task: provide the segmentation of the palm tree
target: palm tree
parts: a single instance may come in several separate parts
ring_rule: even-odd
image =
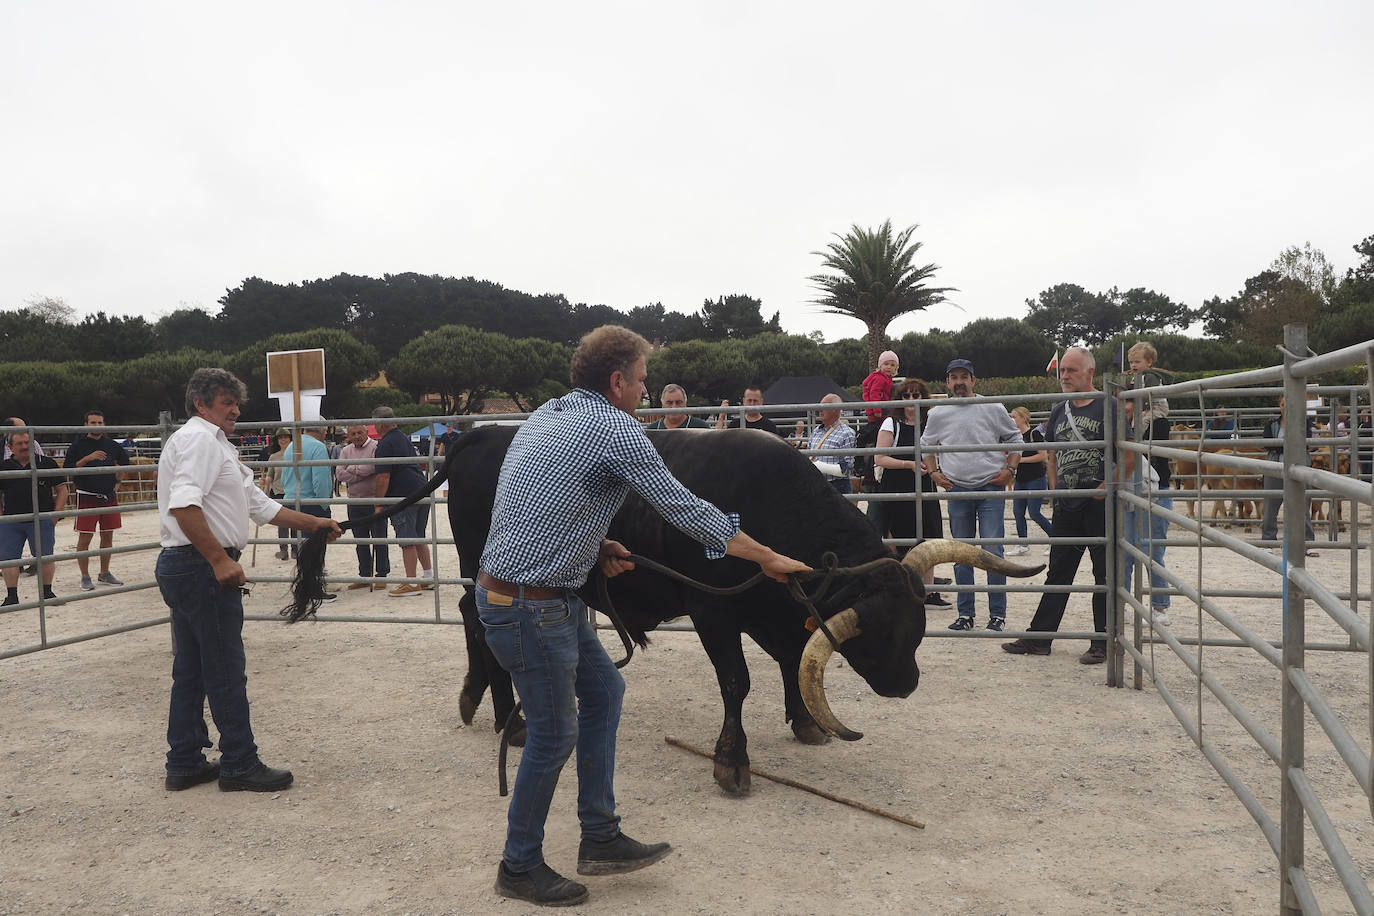
[[[937,265],[914,266],[912,262],[922,243],[909,241],[917,224],[893,235],[890,219],[875,231],[854,225],[849,233],[830,243],[825,251],[812,252],[823,257],[823,266],[836,272],[816,275],[809,278],[824,295],[815,301],[826,313],[846,315],[866,323],[870,368],[876,367],[878,356],[885,347],[885,333],[890,322],[898,316],[946,301],[945,294],[956,289],[925,286],[937,269]]]

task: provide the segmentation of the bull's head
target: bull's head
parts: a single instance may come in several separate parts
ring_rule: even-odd
[[[825,623],[847,659],[876,693],[883,696],[906,697],[916,689],[920,677],[914,654],[925,633],[924,587],[919,584],[926,571],[941,563],[958,562],[1014,577],[1028,577],[1041,571],[1045,565],[1021,566],[965,543],[946,540],[929,540],[911,549],[902,562],[914,584],[914,590],[890,576],[891,585],[877,592],[867,593],[852,606],[830,617]],[[846,727],[831,711],[824,689],[824,671],[834,649],[825,634],[819,630],[812,635],[804,651],[799,674],[800,688],[807,707],[819,726],[828,733],[845,740],[858,740],[863,735]]]

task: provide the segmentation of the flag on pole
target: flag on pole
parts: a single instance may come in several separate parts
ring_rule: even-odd
[[[1057,348],[1054,355],[1045,368],[1045,373],[1057,372],[1059,364],[1059,352]]]

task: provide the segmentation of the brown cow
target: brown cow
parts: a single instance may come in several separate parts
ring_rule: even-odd
[[[1196,459],[1176,459],[1173,477],[1175,488],[1194,490],[1209,489],[1234,492],[1263,489],[1260,475],[1236,470],[1217,463],[1208,462],[1204,456],[1200,468]],[[1213,499],[1210,518],[1233,517],[1243,520],[1260,518],[1258,499]],[[1249,458],[1265,458],[1264,449],[1248,447],[1234,447],[1234,440],[1224,439],[1203,440],[1202,454],[1231,455]],[[1173,438],[1170,443],[1172,447],[1195,450],[1200,440]],[[1197,518],[1195,507],[1200,497],[1186,501],[1185,510],[1189,518]],[[1174,427],[1175,432],[1189,433],[1194,429],[1191,425],[1179,424]]]
[[[1328,505],[1334,506],[1335,516],[1338,522],[1342,519],[1343,512],[1341,500],[1333,496],[1328,498],[1313,498],[1310,503],[1310,510],[1311,518],[1316,521],[1321,521],[1329,518]],[[1330,450],[1322,449],[1311,454],[1310,461],[1311,467],[1323,470],[1330,470]],[[1337,473],[1348,476],[1350,472],[1350,457],[1348,453],[1342,453],[1337,455]]]

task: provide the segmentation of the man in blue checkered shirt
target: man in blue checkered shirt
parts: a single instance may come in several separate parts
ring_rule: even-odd
[[[572,393],[547,402],[528,419],[512,441],[502,466],[476,590],[477,607],[492,653],[513,678],[526,719],[527,735],[508,812],[508,833],[496,883],[497,894],[545,905],[573,905],[587,899],[586,887],[559,875],[545,863],[542,851],[544,825],[562,767],[576,747],[578,776],[579,874],[602,875],[632,871],[657,862],[671,850],[668,843],[645,845],[620,832],[613,790],[615,745],[625,682],[603,648],[576,593],[595,566],[610,577],[633,568],[627,547],[605,537],[613,517],[631,488],[674,525],[700,542],[709,557],[735,556],[757,562],[769,576],[780,581],[809,567],[760,544],[739,529],[739,518],[699,499],[673,477],[633,416],[645,395],[647,340],[618,326],[604,326],[584,336],[571,362]]]

